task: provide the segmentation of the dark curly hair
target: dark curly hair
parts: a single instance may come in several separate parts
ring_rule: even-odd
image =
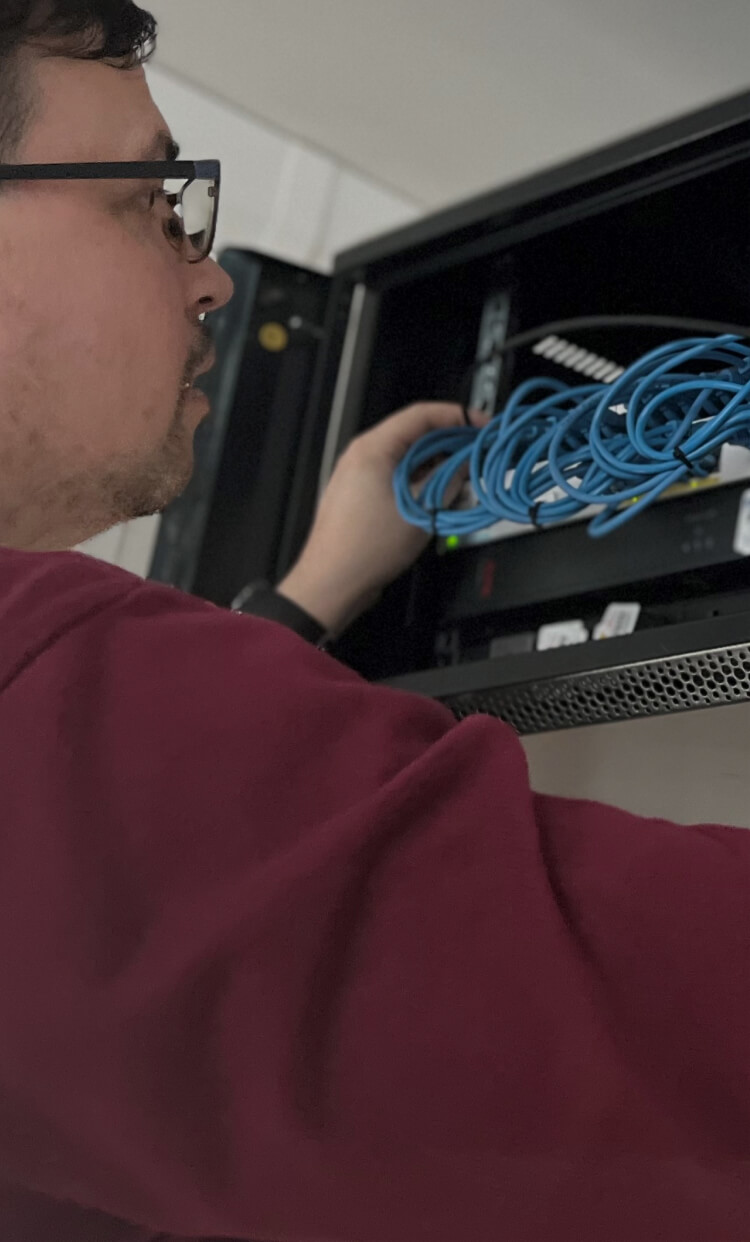
[[[0,161],[10,162],[33,115],[34,97],[28,77],[21,72],[19,53],[27,46],[40,56],[63,56],[78,59],[110,61],[124,69],[146,62],[153,53],[157,29],[155,18],[130,0],[0,0]]]

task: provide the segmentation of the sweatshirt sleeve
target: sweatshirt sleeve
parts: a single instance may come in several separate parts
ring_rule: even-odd
[[[318,1242],[540,1242],[606,1238],[608,1242],[747,1242],[750,1221],[750,834],[719,826],[681,827],[599,806],[533,796],[521,746],[509,727],[481,715],[458,724],[439,704],[373,686],[274,623],[226,612],[162,587],[144,583],[59,629],[50,645],[29,652],[0,696],[0,782],[4,803],[0,848],[0,1163],[13,1183],[169,1235]]]

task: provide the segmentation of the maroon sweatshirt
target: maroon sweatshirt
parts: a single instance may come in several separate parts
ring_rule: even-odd
[[[293,1242],[747,1242],[750,1237],[750,833],[719,826],[681,827],[596,805],[533,795],[521,746],[509,727],[482,715],[459,724],[437,703],[371,686],[278,624],[235,614],[76,554],[2,552],[0,558],[0,1234],[2,1242],[144,1242],[148,1239],[225,1238]]]

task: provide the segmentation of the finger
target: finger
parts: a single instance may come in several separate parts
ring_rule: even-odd
[[[447,485],[442,498],[442,508],[447,509],[451,507],[460,496],[470,476],[469,464],[463,464]],[[411,493],[416,500],[421,493],[424,486],[435,473],[437,468],[424,467],[411,478]]]
[[[451,481],[446,490],[444,500],[444,507],[449,508],[459,499],[469,478],[469,469],[468,465],[463,465]]]
[[[390,459],[397,464],[413,444],[424,435],[431,431],[465,426],[462,405],[455,403],[431,403],[426,402],[413,405],[388,417],[361,438],[367,441],[367,447]],[[470,418],[485,418],[480,411],[470,411]]]

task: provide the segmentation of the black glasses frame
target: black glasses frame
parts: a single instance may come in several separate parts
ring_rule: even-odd
[[[203,161],[161,161],[73,163],[17,165],[0,165],[0,182],[52,180],[161,180],[185,178],[186,184],[178,194],[168,197],[182,206],[182,197],[191,184],[197,180],[213,181],[209,196],[213,201],[213,214],[205,243],[198,251],[192,244],[187,248],[198,254],[197,258],[188,258],[188,262],[197,263],[208,257],[213,247],[216,231],[221,181],[221,163],[216,160]]]

